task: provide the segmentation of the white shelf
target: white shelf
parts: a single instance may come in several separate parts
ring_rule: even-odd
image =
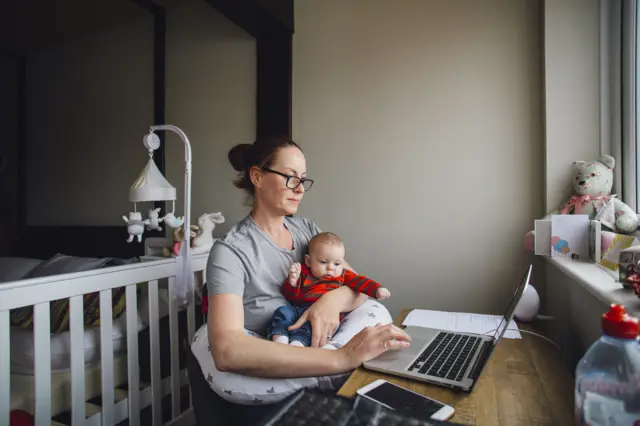
[[[621,283],[614,278],[614,271],[609,272],[594,263],[559,257],[548,257],[548,261],[568,276],[572,278],[594,296],[607,304],[614,303],[624,305],[627,312],[633,316],[640,317],[640,300],[631,289],[624,288]]]

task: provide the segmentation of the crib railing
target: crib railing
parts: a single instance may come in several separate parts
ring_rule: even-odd
[[[184,411],[181,402],[181,388],[188,384],[186,369],[180,369],[179,360],[180,342],[177,304],[169,298],[170,376],[163,380],[161,376],[161,359],[160,338],[159,286],[166,287],[170,295],[175,282],[176,267],[174,259],[162,259],[77,273],[65,274],[5,283],[0,286],[0,425],[9,425],[11,405],[10,310],[33,305],[33,319],[35,395],[35,425],[52,425],[51,393],[50,301],[69,298],[71,360],[71,425],[114,425],[128,418],[130,425],[139,425],[141,409],[151,407],[153,425],[194,424],[190,393],[188,408]],[[91,413],[86,410],[84,340],[84,295],[97,292],[100,296],[100,342],[101,396],[99,413]],[[123,391],[114,386],[114,367],[112,290],[126,287],[126,324],[127,390]],[[150,383],[141,383],[139,363],[138,285],[147,284],[149,304]],[[189,345],[195,332],[195,319],[194,294],[191,294],[186,314]],[[192,261],[196,287],[204,283],[205,256],[199,256]],[[171,420],[163,424],[162,398],[171,393]]]

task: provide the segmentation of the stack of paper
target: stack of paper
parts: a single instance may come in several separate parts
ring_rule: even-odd
[[[498,315],[491,315],[457,312],[451,312],[431,310],[416,310],[411,311],[407,316],[403,323],[404,326],[416,326],[446,330],[446,331],[493,335],[496,331],[503,317]],[[516,323],[511,320],[503,337],[513,339],[520,339],[522,338]]]

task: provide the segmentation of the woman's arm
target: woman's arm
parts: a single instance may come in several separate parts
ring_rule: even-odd
[[[377,356],[386,350],[406,348],[410,345],[408,335],[398,328],[391,325],[368,327],[361,331],[346,345],[337,350],[331,350],[297,347],[271,342],[244,334],[244,316],[241,298],[233,294],[221,294],[209,297],[209,307],[207,324],[211,351],[217,370],[231,372],[259,377],[288,378],[311,377],[338,374],[353,370],[364,362]]]
[[[356,309],[365,302],[368,298],[367,294],[359,293],[346,286],[341,287],[323,295],[320,300],[325,297],[330,296],[326,302],[326,303],[336,307],[339,313],[346,312],[350,312]]]
[[[337,330],[340,324],[340,314],[343,312],[350,312],[358,307],[367,300],[368,296],[360,293],[358,293],[346,286],[342,286],[323,295],[306,310],[295,323],[287,329],[292,330],[299,328],[307,321],[311,322],[312,334],[311,346],[315,348],[324,346]]]
[[[330,375],[349,371],[349,367],[341,355],[337,351],[311,348],[303,348],[271,342],[244,334],[244,312],[241,298],[234,294],[219,294],[209,298],[208,318],[207,322],[209,341],[216,368],[221,371],[231,372],[259,377],[291,378]]]

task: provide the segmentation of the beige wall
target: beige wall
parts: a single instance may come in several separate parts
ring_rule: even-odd
[[[571,160],[597,155],[599,143],[597,48],[597,0],[535,1],[398,0],[392,4],[381,0],[308,0],[296,3],[296,33],[294,39],[294,135],[307,153],[309,173],[318,181],[299,210],[324,228],[340,233],[347,243],[349,261],[360,271],[386,283],[394,294],[387,304],[395,315],[402,306],[498,312],[524,268],[522,236],[547,209],[563,198],[565,189],[553,183],[563,179]],[[152,120],[152,21],[144,18],[74,43],[28,57],[28,89],[29,221],[30,225],[122,225],[120,215],[130,210],[126,192],[147,159],[140,141]],[[241,192],[232,187],[233,172],[225,155],[233,144],[252,140],[255,129],[255,42],[202,1],[169,9],[167,49],[167,121],[185,129],[194,147],[193,214],[222,210],[228,222],[216,229],[218,236],[245,213]],[[168,178],[182,194],[182,147],[175,135],[168,134],[167,153]]]
[[[545,51],[544,55],[546,146],[545,160],[546,168],[546,189],[545,200],[546,212],[554,209],[567,200],[571,193],[570,164],[576,160],[594,160],[600,156],[600,106],[599,25],[599,0],[552,0],[545,3],[545,21],[544,29]]]
[[[149,159],[141,141],[153,121],[153,21],[149,16],[55,48],[29,55],[27,66],[28,225],[124,225],[121,217],[134,207],[128,201],[128,189]],[[201,213],[223,211],[228,221],[216,229],[215,234],[222,233],[246,212],[240,193],[232,184],[234,173],[227,160],[227,150],[236,143],[252,141],[255,136],[255,40],[216,11],[204,1],[188,1],[167,9],[166,122],[182,128],[191,140],[193,151],[192,221]],[[177,213],[182,214],[184,148],[178,136],[168,132],[166,142],[167,179],[178,189]],[[140,205],[139,209],[147,210],[151,205]]]
[[[412,0],[391,2],[366,0],[309,0],[296,3],[296,32],[294,38],[294,138],[301,143],[307,156],[309,174],[317,183],[307,195],[300,212],[316,221],[323,229],[338,232],[346,241],[348,261],[359,271],[386,283],[393,295],[387,304],[395,314],[403,307],[413,307],[500,312],[524,273],[523,235],[543,212],[542,11],[540,2],[506,0],[481,2]]]
[[[569,164],[576,159],[595,159],[603,149],[607,152],[617,126],[609,120],[610,108],[615,108],[613,87],[600,91],[599,37],[601,29],[598,15],[600,2],[596,0],[548,0],[545,7],[545,37],[546,119],[546,202],[549,209],[554,208],[569,196]],[[555,318],[555,336],[572,368],[583,355],[585,350],[601,336],[600,316],[607,310],[607,305],[593,295],[580,283],[546,261],[540,279],[546,281],[547,304],[548,314]],[[604,77],[607,84],[616,80],[605,72]],[[604,99],[604,110],[599,110]],[[558,184],[566,181],[566,185]]]
[[[194,222],[200,214],[222,211],[227,221],[215,228],[214,235],[221,235],[247,213],[247,207],[242,205],[244,195],[231,184],[236,174],[228,162],[227,153],[230,148],[241,141],[251,143],[255,139],[256,119],[256,44],[254,39],[203,1],[186,3],[168,10],[167,74],[167,122],[179,126],[188,134],[194,154],[193,164],[191,213]],[[183,215],[183,201],[184,147],[177,135],[169,134],[166,149],[167,178],[177,188],[178,198],[176,210]]]

